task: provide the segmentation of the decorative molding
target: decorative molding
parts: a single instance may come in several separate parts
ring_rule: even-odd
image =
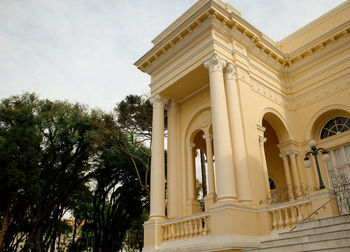
[[[268,139],[262,136],[259,136],[258,141],[259,139],[259,144],[263,146],[267,140]]]
[[[209,133],[205,133],[203,136],[203,140],[204,138],[205,140],[210,142],[213,138],[213,135]]]
[[[249,41],[251,45],[267,56],[274,62],[278,63],[282,68],[287,68],[324,49],[330,45],[346,37],[350,34],[350,28],[348,26],[338,31],[334,34],[334,30],[327,33],[325,38],[320,41],[315,40],[310,42],[307,48],[299,52],[298,49],[289,54],[284,53],[278,48],[276,43],[268,38],[264,34],[252,27],[241,17],[233,12],[229,12],[214,2],[212,4],[204,5],[193,15],[188,17],[183,23],[190,22],[183,27],[178,31],[179,27],[172,31],[154,46],[145,56],[138,60],[135,64],[141,71],[145,72],[147,67],[167,53],[168,50],[173,47],[200,26],[207,20],[214,23],[214,21],[219,23],[224,27],[229,29],[233,32],[236,32]],[[202,10],[204,8],[208,8],[206,10]],[[198,14],[201,10],[202,14]],[[177,32],[173,34],[176,30]]]
[[[224,69],[224,78],[227,79],[235,79],[235,70],[234,65],[230,62],[229,61],[226,65],[226,67]]]
[[[200,127],[204,128],[208,126],[211,122],[211,114],[209,110],[207,110],[202,112],[199,119]]]
[[[154,109],[156,108],[160,108],[164,109],[165,105],[168,103],[169,99],[160,95],[161,94],[157,94],[155,95],[149,99],[150,103],[152,104]]]
[[[210,71],[208,72],[214,72],[216,71],[223,72],[223,69],[226,65],[226,61],[218,56],[215,52],[208,60],[204,62],[204,66]]]

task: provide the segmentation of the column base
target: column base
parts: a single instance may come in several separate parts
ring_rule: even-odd
[[[196,200],[191,201],[193,200],[187,202],[187,214],[189,215],[201,212],[202,211],[200,205],[200,203]]]
[[[205,209],[206,211],[212,207],[215,203],[216,198],[216,194],[215,193],[211,193],[211,194],[206,195],[204,199],[205,207]]]
[[[144,247],[155,248],[156,248],[162,244],[163,240],[164,230],[162,224],[166,219],[167,218],[153,216],[147,221],[143,224],[144,230]]]
[[[238,201],[237,197],[229,196],[222,196],[224,197],[217,198],[215,202],[215,206],[226,204],[236,204]]]

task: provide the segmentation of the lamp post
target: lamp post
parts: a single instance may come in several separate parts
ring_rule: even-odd
[[[305,155],[304,160],[304,164],[306,168],[310,168],[312,165],[312,164],[308,156],[311,154],[314,157],[317,169],[317,171],[319,179],[319,190],[324,189],[325,187],[322,178],[318,161],[318,153],[321,151],[323,155],[322,156],[323,161],[325,162],[329,161],[330,157],[327,151],[323,148],[317,148],[316,145],[316,141],[314,140],[310,140],[309,145],[311,147],[311,151],[307,152]]]

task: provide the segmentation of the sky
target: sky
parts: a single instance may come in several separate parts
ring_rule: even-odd
[[[0,99],[6,98],[12,95],[20,95],[26,92],[35,92],[42,98],[54,100],[66,100],[85,104],[92,108],[98,108],[109,111],[128,94],[148,94],[150,79],[148,75],[137,69],[133,64],[152,48],[151,41],[197,1],[195,0],[34,0],[0,0]],[[342,0],[223,0],[239,10],[246,20],[275,41],[280,40],[343,2]]]

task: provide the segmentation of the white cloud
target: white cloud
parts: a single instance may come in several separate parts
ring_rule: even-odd
[[[16,0],[0,0],[0,98],[22,93],[26,91],[39,93],[41,97],[53,99],[66,99],[88,104],[92,107],[98,106],[106,110],[111,110],[115,104],[131,93],[143,93],[148,90],[149,77],[138,70],[132,64],[152,47],[151,40],[169,25],[193,4],[195,0],[179,0],[175,1],[153,0],[138,0],[128,1],[106,0],[49,0],[32,0],[28,1]],[[278,0],[229,0],[228,2],[240,10],[245,18],[263,32],[275,39],[280,39],[343,1],[339,0],[300,0],[296,1]]]

